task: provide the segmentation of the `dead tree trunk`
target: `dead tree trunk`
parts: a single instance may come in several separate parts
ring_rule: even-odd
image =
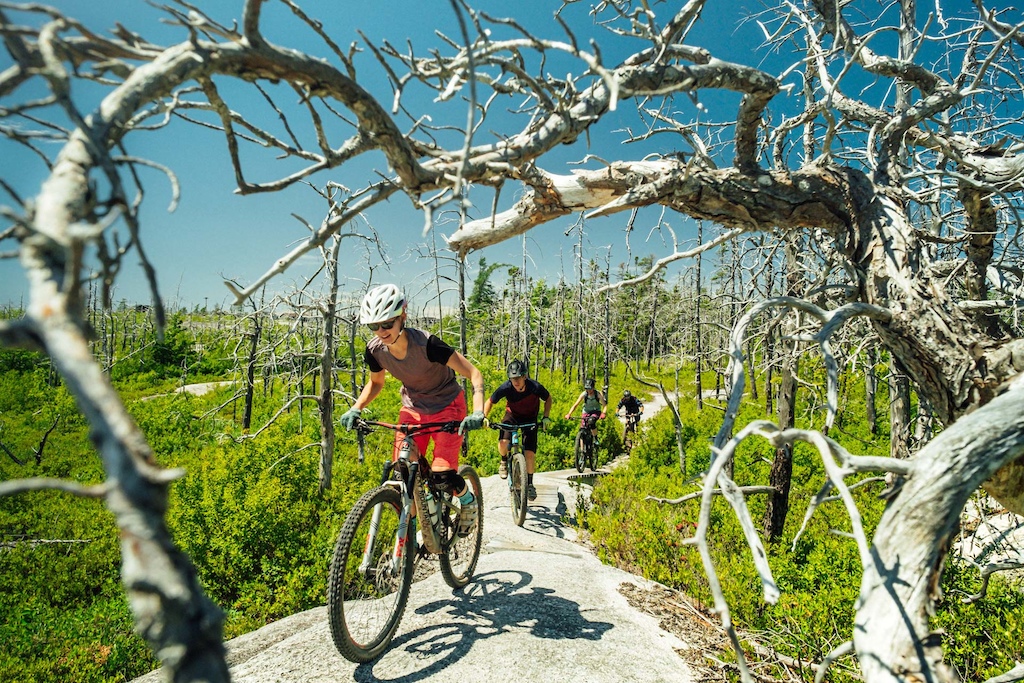
[[[255,309],[251,319],[253,325],[249,335],[250,344],[247,358],[244,391],[244,406],[242,422],[243,431],[248,432],[251,426],[255,385],[255,375],[259,344],[262,331],[262,323],[260,311]]]
[[[695,304],[695,318],[694,323],[695,333],[695,394],[698,410],[703,410],[704,406],[703,399],[703,388],[702,377],[704,357],[704,352],[702,326],[702,299],[703,295],[702,282],[702,253],[697,253],[695,265],[695,285],[696,289]],[[703,228],[702,223],[698,221],[697,232],[697,240],[699,245],[703,243]]]
[[[890,453],[893,458],[907,458],[910,454],[911,416],[910,403],[910,391],[909,380],[898,359],[893,357],[890,362],[889,385],[890,407],[889,413],[890,423]]]
[[[333,464],[336,441],[334,418],[334,400],[335,332],[337,328],[338,270],[338,258],[342,240],[336,236],[326,263],[328,286],[327,298],[322,316],[323,332],[320,361],[320,391],[318,404],[321,438],[319,469],[319,489],[321,493],[331,490],[333,475]]]
[[[877,380],[876,368],[877,362],[877,352],[873,349],[867,349],[865,355],[865,369],[864,373],[865,381],[865,394],[866,416],[871,434],[877,434],[878,429],[876,408]]]
[[[792,443],[786,443],[776,449],[769,477],[769,484],[774,490],[768,497],[764,520],[765,537],[771,542],[776,542],[782,537],[788,513],[793,464]],[[778,409],[777,424],[783,430],[795,427],[795,406],[797,398],[796,374],[799,366],[797,342],[793,341],[783,345],[785,349],[780,369],[780,377],[777,404]],[[787,239],[785,247],[787,269],[786,274],[787,296],[799,298],[804,290],[802,275],[799,268],[799,244]],[[796,325],[790,317],[791,324],[795,329]]]
[[[862,558],[865,568],[853,635],[858,658],[865,679],[874,683],[905,683],[911,671],[916,681],[954,681],[958,676],[942,662],[942,637],[928,626],[934,600],[938,598],[938,574],[958,524],[959,516],[971,494],[983,483],[992,479],[1000,468],[1022,457],[1024,442],[1024,388],[1018,387],[957,421],[957,428],[944,431],[915,455],[912,475],[906,478],[901,489],[884,514],[875,532],[870,556]]]

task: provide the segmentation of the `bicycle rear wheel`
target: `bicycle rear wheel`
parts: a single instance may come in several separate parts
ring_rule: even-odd
[[[402,508],[402,498],[398,491],[389,487],[380,487],[363,495],[349,513],[336,542],[329,572],[328,593],[328,618],[333,641],[340,654],[352,662],[368,662],[380,655],[390,643],[397,629],[409,596],[413,573],[415,543],[408,542],[415,532],[414,524],[410,523],[405,537],[398,537],[399,520]],[[378,528],[371,544],[370,530],[375,523]],[[395,557],[396,546],[401,551],[396,562]]]
[[[525,520],[528,501],[527,478],[527,470],[525,458],[522,453],[514,453],[510,459],[510,469],[509,473],[511,506],[513,521],[518,526],[522,526]]]
[[[459,469],[459,473],[465,480],[468,487],[473,491],[478,507],[477,522],[468,535],[460,537],[457,533],[460,510],[457,506],[445,505],[441,514],[447,518],[442,520],[442,552],[439,557],[440,570],[445,581],[451,588],[461,588],[469,582],[478,561],[482,543],[482,532],[484,516],[484,503],[482,497],[482,487],[479,477],[470,465],[462,465]]]
[[[575,446],[575,467],[579,473],[583,473],[586,465],[586,443],[584,435],[581,430],[577,435]]]

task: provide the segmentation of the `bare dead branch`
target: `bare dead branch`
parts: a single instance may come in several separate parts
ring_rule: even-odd
[[[650,496],[646,496],[645,500],[674,505],[698,498],[702,496],[702,492],[694,492],[677,498],[671,499]],[[734,489],[740,493],[745,495],[764,494],[770,494],[775,491],[774,487],[768,486],[739,486]],[[724,495],[723,489],[712,489],[712,495]]]
[[[70,480],[36,477],[38,478],[8,480],[0,483],[0,496],[4,496],[33,491],[56,490],[73,494],[78,496],[92,498],[102,498],[109,494],[112,489],[112,485],[106,484],[87,486]]]
[[[1024,680],[1024,663],[1017,663],[1012,669],[1002,674],[987,679],[984,683],[1014,683],[1017,681]]]

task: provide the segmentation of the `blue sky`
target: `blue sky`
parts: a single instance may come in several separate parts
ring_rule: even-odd
[[[233,193],[234,178],[222,134],[177,122],[159,132],[131,134],[127,139],[130,154],[155,160],[175,170],[181,183],[181,200],[173,214],[166,211],[171,198],[167,178],[152,169],[141,171],[146,192],[142,241],[157,270],[161,295],[167,302],[190,306],[232,303],[223,278],[251,283],[308,234],[293,213],[318,226],[327,206],[309,187],[297,186],[285,192],[242,197]],[[367,219],[383,240],[391,264],[384,266],[375,252],[346,243],[346,288],[358,293],[368,264],[374,266],[374,281],[397,281],[414,297],[429,284],[433,265],[418,245],[443,245],[441,234],[450,234],[456,226],[447,215],[436,223],[437,235],[422,235],[423,217],[402,194],[366,213]],[[301,2],[305,12],[321,19],[333,40],[343,47],[358,39],[357,28],[376,42],[383,37],[402,50],[410,39],[420,54],[438,43],[434,29],[456,39],[460,34],[450,4],[395,1],[360,6],[353,3]],[[118,22],[154,42],[168,45],[185,39],[184,31],[161,23],[162,14],[141,0],[102,2],[66,0],[50,3],[97,31],[105,32]],[[540,164],[551,173],[570,173],[573,163],[592,153],[606,159],[639,158],[650,152],[671,152],[683,147],[678,139],[662,136],[643,146],[620,147],[621,125],[611,120],[599,134],[549,155]],[[525,237],[528,274],[554,281],[563,273],[574,281],[576,235],[565,236],[575,216],[536,228]],[[738,24],[743,12],[707,15],[689,42],[708,46],[719,58],[759,64],[754,51],[762,36],[755,24]],[[274,43],[331,59],[330,53],[309,30],[301,26],[280,3],[267,2],[263,33]],[[622,235],[629,214],[622,214],[586,223],[585,256],[617,265],[631,259]],[[0,173],[25,196],[35,196],[45,171],[38,159],[0,139]],[[640,216],[630,241],[632,256],[663,255],[672,249],[663,233],[648,234],[661,213],[653,209]],[[549,15],[554,3],[530,1],[515,5],[514,18],[546,37],[563,40],[565,36]],[[347,167],[311,178],[319,186],[332,179],[354,189],[372,182],[381,157],[370,154]],[[231,108],[253,113],[253,119],[273,129],[274,118],[252,88],[220,81]],[[130,255],[114,289],[114,301],[146,302],[149,295],[135,257]],[[16,260],[0,261],[0,304],[21,302],[25,289],[24,276]],[[478,259],[522,265],[522,238],[473,253],[468,260],[472,279]],[[361,75],[373,75],[373,80],[359,80],[389,108],[392,93],[371,55],[364,52],[355,59]],[[431,114],[436,125],[448,120],[460,126],[466,121],[464,102],[414,109],[424,101],[408,100],[415,114]],[[261,158],[247,150],[249,180],[269,180],[285,173],[271,154]],[[241,18],[241,0],[210,0],[196,4],[225,24]],[[303,283],[318,259],[314,256],[272,282],[268,289],[276,292]],[[613,64],[619,55],[642,47],[638,42],[619,47],[604,33],[595,31],[606,61]],[[734,95],[704,97],[714,118],[729,118],[736,107]],[[675,213],[664,216],[681,240],[693,238],[694,224]],[[470,195],[477,209],[473,217],[485,216],[493,197],[491,189],[481,187]],[[579,3],[569,23],[584,36],[595,28]],[[521,193],[520,187],[506,186],[502,192],[502,209]],[[506,15],[508,4],[492,1],[475,5]],[[295,95],[281,86],[272,92],[283,102],[294,102]],[[81,103],[96,95],[80,87],[74,93]],[[500,287],[506,276],[497,273],[491,282]],[[694,112],[682,111],[681,118],[688,119]],[[4,52],[0,68],[8,66]],[[654,8],[667,14],[665,4]]]

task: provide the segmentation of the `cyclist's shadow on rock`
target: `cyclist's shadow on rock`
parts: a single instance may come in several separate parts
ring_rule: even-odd
[[[452,594],[451,598],[430,603],[417,609],[416,614],[435,614],[440,623],[399,635],[380,659],[357,667],[354,677],[355,681],[420,681],[440,672],[468,653],[474,642],[509,632],[528,631],[537,638],[598,640],[615,625],[605,622],[588,620],[575,602],[555,595],[552,589],[528,586],[534,577],[526,572],[508,570],[492,572],[476,576],[466,588]],[[408,661],[408,666],[400,665],[400,661]]]
[[[548,536],[562,539],[566,537],[564,520],[566,507],[562,501],[554,511],[546,506],[531,505],[528,509],[523,528]]]

